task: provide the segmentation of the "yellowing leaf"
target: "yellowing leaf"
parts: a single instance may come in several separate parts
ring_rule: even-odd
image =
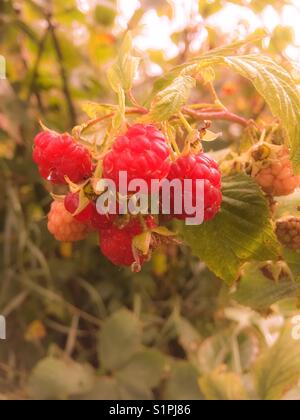
[[[136,248],[144,254],[142,255],[147,255],[149,252],[151,240],[151,232],[147,231],[149,232],[143,232],[142,234],[135,236],[133,240],[133,244],[135,247]]]
[[[219,138],[222,134],[223,133],[215,133],[209,130],[206,130],[206,132],[202,139],[204,141],[209,142],[214,141]]]
[[[39,320],[35,320],[28,326],[25,335],[25,340],[31,342],[37,341],[43,339],[46,335],[46,329],[43,323]]]
[[[81,103],[81,108],[89,117],[93,119],[108,115],[114,113],[116,109],[116,106],[109,104],[99,104],[94,102],[88,101]]]
[[[204,395],[207,400],[216,400],[220,401],[233,400],[248,400],[248,398],[240,377],[236,374],[231,372],[224,372],[220,369],[218,369],[204,376],[199,379],[199,384],[200,388]]]

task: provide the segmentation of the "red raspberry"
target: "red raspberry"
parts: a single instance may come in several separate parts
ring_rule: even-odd
[[[64,202],[65,208],[72,216],[77,211],[79,204],[79,193],[69,193],[65,198]],[[72,217],[78,221],[82,223],[87,223],[91,222],[92,216],[93,215],[95,206],[94,203],[90,202],[84,210],[83,210],[78,214]]]
[[[64,242],[73,242],[82,240],[86,238],[89,231],[89,227],[85,224],[80,223],[71,216],[69,212],[67,212],[64,206],[64,203],[55,201],[51,204],[51,209],[48,215],[48,230],[55,236],[56,240]]]
[[[75,216],[73,216],[76,220],[82,223],[86,223],[90,224],[95,230],[99,230],[104,229],[111,227],[113,223],[116,218],[116,215],[102,215],[97,212],[96,203],[91,201],[85,209],[81,212]],[[79,205],[79,193],[71,193],[66,196],[64,203],[66,210],[73,215],[76,211]]]
[[[254,177],[265,193],[275,196],[285,196],[294,192],[296,188],[300,186],[300,176],[293,176],[293,171],[292,164],[289,158],[288,150],[284,147],[272,146],[271,152],[273,153],[273,157],[268,159],[262,160],[261,164],[262,166]],[[259,161],[259,157],[260,149],[264,149],[262,145],[252,152],[252,156]],[[269,146],[265,146],[266,150]]]
[[[178,178],[182,183],[182,187],[184,191],[184,180],[188,179],[192,180],[192,191],[187,191],[187,193],[192,195],[191,200],[194,207],[196,204],[196,180],[204,180],[204,220],[207,221],[213,218],[219,211],[222,203],[221,180],[221,174],[218,166],[216,162],[204,153],[192,154],[180,157],[172,165],[168,177],[169,182]],[[193,217],[196,215],[189,215],[185,213],[184,208],[184,195],[182,201],[183,214],[179,215],[173,214],[176,219],[184,220],[188,217]],[[174,208],[174,192],[172,188],[171,193],[171,209]],[[174,209],[170,211],[174,214]]]
[[[130,127],[125,135],[119,136],[116,140],[111,151],[104,158],[103,174],[104,178],[111,179],[119,186],[119,171],[127,171],[128,183],[132,180],[137,179],[142,179],[146,181],[149,189],[150,188],[152,179],[156,179],[160,180],[166,177],[170,168],[170,151],[168,146],[162,133],[153,126],[149,125],[136,124]]]
[[[133,219],[127,226],[121,229],[115,226],[105,230],[100,231],[100,248],[103,254],[110,261],[115,265],[120,266],[131,266],[137,261],[133,251],[133,238],[142,233],[144,229],[139,220]],[[148,216],[145,221],[146,223],[146,229],[152,229],[157,226],[154,219],[152,216]],[[138,263],[141,265],[145,262],[146,258],[145,256],[140,256]]]
[[[38,166],[41,176],[55,184],[66,184],[65,176],[68,176],[71,181],[75,183],[78,183],[90,177],[92,173],[92,160],[88,150],[81,145],[76,143],[70,135],[66,134],[60,134],[50,131],[44,131],[37,135],[34,141],[33,159]]]

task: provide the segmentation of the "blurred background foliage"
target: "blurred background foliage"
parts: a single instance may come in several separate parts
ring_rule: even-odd
[[[87,242],[74,245],[57,243],[46,230],[46,216],[50,205],[49,186],[42,182],[31,159],[33,138],[39,129],[39,119],[55,130],[67,131],[86,119],[80,108],[82,101],[115,102],[106,79],[107,70],[115,57],[124,34],[129,27],[133,32],[135,45],[143,60],[135,86],[136,97],[143,102],[150,91],[155,77],[171,67],[212,48],[246,36],[255,29],[263,28],[270,36],[259,46],[299,78],[297,63],[299,52],[294,28],[286,24],[286,16],[300,16],[297,4],[287,0],[178,1],[54,0],[0,0],[0,54],[6,58],[8,79],[0,81],[0,181],[2,196],[0,203],[0,313],[7,317],[7,341],[0,341],[0,399],[53,398],[138,399],[168,398],[173,399],[205,399],[282,398],[286,390],[293,388],[285,398],[300,399],[300,391],[296,385],[300,372],[300,344],[292,341],[286,330],[278,334],[290,315],[299,289],[283,282],[279,296],[274,297],[272,269],[267,280],[256,266],[248,266],[244,286],[235,297],[243,306],[239,306],[219,280],[184,247],[160,249],[140,275],[113,267],[99,253],[96,235]],[[249,118],[271,119],[263,101],[245,80],[221,70],[216,88],[230,109]],[[223,133],[223,140],[230,144],[242,135],[236,124],[215,124]],[[257,281],[263,291],[260,299],[247,295],[247,281]],[[228,30],[223,26],[224,18],[233,19],[228,8],[234,7],[236,20]],[[292,269],[299,276],[299,261],[291,254]],[[272,305],[281,295],[292,297]],[[204,91],[200,93],[203,103],[210,95]],[[268,349],[277,339],[276,348]]]

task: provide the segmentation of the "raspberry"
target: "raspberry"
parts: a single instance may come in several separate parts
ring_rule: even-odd
[[[130,127],[125,135],[119,136],[116,140],[111,151],[104,157],[103,172],[104,178],[111,179],[119,186],[119,171],[127,171],[128,183],[135,179],[141,179],[145,180],[149,188],[151,185],[151,180],[154,179],[160,180],[165,178],[168,174],[170,167],[170,151],[168,146],[162,133],[153,126],[149,125],[136,124]]]
[[[87,223],[91,225],[95,230],[99,230],[104,229],[111,227],[113,223],[116,218],[116,215],[102,215],[97,212],[96,203],[91,201],[84,210],[75,216],[73,216],[76,220],[82,223]],[[71,193],[66,196],[64,203],[66,209],[69,213],[73,215],[76,211],[79,205],[79,193]]]
[[[65,198],[64,202],[65,208],[72,216],[77,210],[79,205],[79,194],[77,193],[69,193]],[[94,211],[95,206],[94,203],[90,202],[84,210],[83,210],[78,214],[74,216],[73,215],[74,219],[82,223],[88,223],[91,221]]]
[[[66,184],[65,176],[68,176],[71,181],[75,183],[78,183],[90,177],[92,173],[92,161],[88,150],[81,145],[77,144],[71,136],[67,134],[60,134],[50,131],[44,131],[37,135],[34,141],[33,159],[38,166],[41,176],[55,184]]]
[[[280,147],[274,159],[268,159],[263,162],[262,167],[259,171],[255,176],[256,181],[261,187],[265,193],[275,196],[285,196],[290,194],[294,192],[296,188],[300,186],[300,177],[293,175],[292,163],[290,161],[287,149]]]
[[[276,221],[276,233],[279,240],[283,245],[291,249],[296,250],[300,250],[300,218],[295,217],[291,216],[291,217],[286,218]]]
[[[82,240],[86,238],[89,231],[89,227],[85,224],[83,224],[74,219],[66,210],[63,203],[55,201],[51,204],[51,209],[48,215],[48,230],[55,236],[56,240],[64,242],[73,242]]]
[[[135,263],[142,265],[146,260],[146,256],[134,255],[133,246],[133,238],[143,232],[143,228],[139,220],[133,219],[127,226],[121,229],[115,226],[105,230],[100,231],[100,248],[104,256],[115,265],[120,266],[131,266]],[[148,216],[145,221],[146,226],[145,229],[152,229],[157,226],[152,216]],[[136,260],[138,256],[139,261]]]
[[[196,180],[204,180],[204,220],[207,221],[213,218],[220,210],[222,200],[221,185],[221,174],[217,163],[204,153],[200,153],[198,154],[192,154],[180,157],[172,165],[168,177],[169,182],[178,178],[182,184],[182,188],[184,188],[184,180],[188,179],[192,180],[192,191],[187,191],[187,193],[192,195],[191,200],[194,207],[196,204]],[[186,214],[184,210],[184,195],[182,198],[182,203],[183,213],[174,215],[174,192],[172,188],[171,193],[171,213],[173,213],[174,217],[179,219],[184,220],[188,217],[193,217],[193,215]]]

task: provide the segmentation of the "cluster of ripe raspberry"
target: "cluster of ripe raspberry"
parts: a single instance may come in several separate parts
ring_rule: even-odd
[[[129,215],[125,217],[117,214],[98,214],[96,203],[98,193],[88,195],[89,199],[84,207],[79,210],[80,195],[79,191],[93,180],[96,163],[89,150],[77,142],[68,134],[60,134],[50,131],[44,131],[35,138],[34,145],[33,158],[39,168],[40,173],[43,178],[54,184],[67,184],[71,182],[78,185],[78,191],[69,192],[63,200],[57,200],[52,203],[50,212],[48,216],[48,228],[58,241],[71,242],[85,239],[87,235],[93,231],[99,232],[101,252],[114,264],[120,266],[133,266],[135,270],[139,270],[143,263],[149,259],[154,248],[163,242],[159,236],[159,227],[163,219],[158,215]],[[187,179],[191,180],[191,187],[192,203],[196,203],[196,180],[202,180],[204,187],[204,221],[210,220],[219,212],[222,200],[221,185],[221,174],[215,161],[204,153],[188,154],[172,159],[170,147],[162,132],[152,125],[136,124],[129,127],[127,132],[117,137],[110,151],[104,156],[102,164],[102,177],[114,181],[118,189],[119,172],[126,172],[128,182],[137,179],[143,179],[149,186],[152,180],[179,180],[183,183]],[[134,239],[138,236],[146,234],[148,247],[136,248]],[[189,215],[184,212],[175,215],[171,208],[169,219],[174,218],[185,220]]]

